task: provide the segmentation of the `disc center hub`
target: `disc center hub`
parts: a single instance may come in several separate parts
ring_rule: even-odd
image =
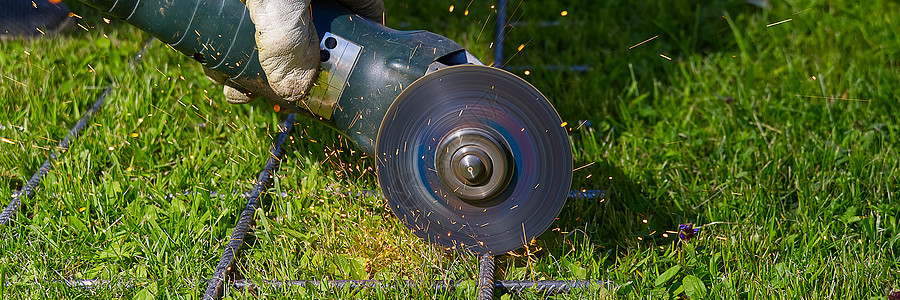
[[[509,182],[513,161],[506,145],[498,134],[476,128],[466,128],[453,131],[442,139],[435,158],[436,169],[440,180],[448,190],[461,199],[473,204],[481,204],[502,192]]]
[[[456,166],[454,173],[458,180],[469,186],[479,186],[486,182],[490,177],[492,170],[492,163],[490,157],[482,150],[476,147],[469,146],[458,149],[451,159],[451,166]]]

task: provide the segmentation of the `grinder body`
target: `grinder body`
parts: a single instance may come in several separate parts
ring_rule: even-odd
[[[426,31],[398,31],[359,16],[333,1],[314,0],[311,4],[312,18],[319,37],[322,58],[320,72],[308,98],[299,103],[282,102],[271,90],[255,91],[284,111],[309,115],[334,127],[351,138],[367,154],[374,157],[375,143],[379,127],[387,109],[404,88],[427,73],[445,66],[468,63],[481,64],[458,44],[448,38]],[[267,86],[265,73],[260,65],[255,44],[255,29],[245,5],[237,0],[81,0],[86,3],[151,34],[180,52],[192,57],[209,70],[225,75],[231,83],[240,86]]]
[[[306,99],[294,103],[281,100],[268,86],[256,52],[255,30],[244,5],[238,0],[81,0],[156,36],[175,49],[192,57],[211,71],[224,75],[232,85],[248,87],[284,112],[303,113],[335,128],[351,138],[361,150],[375,158],[379,185],[390,208],[402,223],[420,238],[449,250],[464,250],[477,253],[502,253],[517,249],[529,243],[547,229],[562,209],[572,180],[572,153],[565,125],[548,100],[532,85],[509,72],[485,66],[453,40],[425,31],[397,31],[357,15],[331,0],[312,0],[312,19],[320,40],[321,64],[317,78]]]

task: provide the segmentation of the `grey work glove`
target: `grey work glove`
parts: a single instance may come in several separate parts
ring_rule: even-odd
[[[256,41],[260,63],[266,75],[269,86],[274,93],[283,100],[293,102],[305,99],[307,92],[315,80],[318,69],[320,52],[318,36],[311,19],[310,0],[246,0],[246,5],[256,29]],[[225,84],[224,93],[229,103],[246,103],[251,101],[267,87],[240,87],[227,82],[223,76],[207,72],[211,80],[219,84]],[[373,20],[381,22],[383,18],[384,6],[382,0],[337,0],[356,13]]]

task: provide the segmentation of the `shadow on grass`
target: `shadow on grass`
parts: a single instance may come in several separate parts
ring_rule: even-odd
[[[561,116],[571,124],[575,120],[591,120],[602,130],[610,130],[609,143],[616,144],[617,136],[644,129],[639,125],[657,117],[653,106],[662,91],[670,89],[672,75],[682,71],[677,63],[690,57],[716,55],[740,51],[725,14],[730,14],[732,20],[743,20],[755,14],[767,14],[767,10],[739,1],[639,2],[605,1],[598,3],[559,3],[544,1],[524,1],[511,18],[512,28],[506,40],[509,69],[533,84],[551,100]],[[654,176],[640,172],[629,176],[618,163],[601,156],[605,149],[577,149],[575,167],[586,166],[576,171],[572,190],[606,190],[605,197],[592,199],[569,199],[554,225],[540,237],[537,244],[544,252],[536,252],[537,256],[567,257],[574,250],[576,257],[602,257],[607,251],[619,252],[673,243],[678,234],[662,234],[677,231],[679,224],[693,221],[687,216],[697,213],[681,210],[666,193],[653,195],[646,187],[655,185]],[[575,139],[594,139],[572,132]]]
[[[660,1],[641,2],[621,1],[603,1],[599,3],[551,3],[547,1],[525,1],[510,18],[511,28],[505,43],[508,68],[532,83],[550,99],[564,119],[596,119],[601,115],[614,124],[630,121],[620,113],[619,102],[628,101],[640,95],[625,95],[624,91],[629,89],[647,92],[669,84],[667,73],[680,72],[675,67],[678,61],[691,56],[737,51],[738,47],[724,14],[728,11],[734,19],[744,19],[749,15],[766,12],[758,7],[739,1],[686,1],[682,2]],[[571,71],[569,66],[580,66],[583,72]],[[566,17],[560,14],[567,9]]]
[[[594,248],[591,252],[605,252],[610,249],[623,249],[638,243],[669,243],[671,239],[655,241],[664,231],[676,231],[682,220],[683,213],[663,197],[654,198],[644,192],[638,184],[618,167],[606,161],[599,161],[576,172],[576,177],[573,183],[572,190],[604,190],[606,195],[596,198],[579,198],[569,199],[557,220],[545,234],[541,236],[541,242],[553,257],[562,257],[573,248],[572,242],[581,243],[585,237]],[[574,232],[584,237],[573,237],[568,234]]]
[[[676,231],[683,220],[683,212],[673,206],[667,197],[653,197],[642,190],[640,186],[620,168],[607,161],[597,161],[575,172],[572,190],[604,190],[601,197],[591,198],[584,197],[568,199],[561,213],[551,227],[532,243],[509,254],[500,256],[497,261],[499,277],[508,280],[544,280],[537,277],[543,277],[547,280],[597,280],[609,275],[597,272],[607,266],[615,265],[617,258],[641,248],[652,248],[669,244],[678,238],[676,234],[661,235],[667,231]],[[585,166],[583,162],[575,166]]]

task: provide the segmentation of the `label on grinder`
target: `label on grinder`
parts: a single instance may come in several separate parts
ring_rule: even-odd
[[[347,85],[348,78],[356,62],[361,51],[362,47],[348,40],[334,34],[330,32],[326,32],[320,42],[321,58],[320,70],[316,82],[310,90],[310,96],[306,101],[307,107],[311,112],[326,119],[331,119],[333,111],[344,89]]]

